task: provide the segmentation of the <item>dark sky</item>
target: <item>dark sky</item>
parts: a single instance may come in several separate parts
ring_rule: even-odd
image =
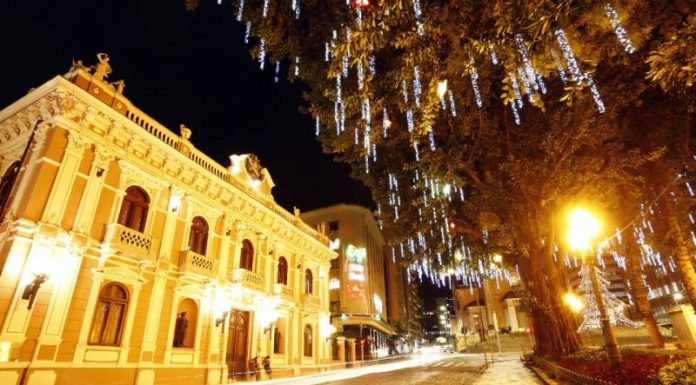
[[[294,204],[303,210],[341,202],[371,205],[369,191],[360,183],[349,178],[349,166],[336,163],[321,152],[321,147],[314,137],[314,124],[310,117],[299,112],[301,87],[282,80],[274,84],[273,65],[267,64],[265,72],[261,72],[256,61],[252,60],[243,41],[243,27],[235,21],[229,0],[218,6],[216,0],[201,0],[201,8],[195,12],[185,12],[183,0],[108,0],[52,1],[4,0],[0,11],[1,61],[2,86],[0,90],[0,109],[15,101],[30,89],[69,69],[72,58],[81,58],[87,65],[95,63],[97,51],[110,54],[113,71],[109,80],[125,79],[126,83],[125,95],[139,108],[175,132],[182,122],[193,130],[192,143],[224,166],[229,166],[229,154],[255,153],[269,170],[276,184],[274,195],[278,203],[290,210]]]

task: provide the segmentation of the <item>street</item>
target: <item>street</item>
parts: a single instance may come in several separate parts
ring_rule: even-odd
[[[443,385],[466,384],[485,385],[489,384],[514,385],[531,385],[540,384],[531,372],[524,368],[519,358],[519,353],[504,353],[496,356],[496,362],[485,371],[483,367],[484,362],[482,354],[444,354],[435,353],[424,355],[415,354],[402,361],[384,364],[297,377],[260,381],[256,383],[266,385],[370,385],[374,384],[383,385]]]

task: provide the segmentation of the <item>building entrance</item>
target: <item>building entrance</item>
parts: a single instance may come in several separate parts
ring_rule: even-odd
[[[230,378],[240,379],[244,379],[247,368],[247,360],[249,321],[249,312],[235,309],[230,309],[230,318],[227,345],[227,352],[226,361]]]

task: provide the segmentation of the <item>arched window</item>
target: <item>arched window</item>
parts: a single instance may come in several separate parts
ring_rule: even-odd
[[[147,216],[149,204],[149,198],[145,191],[139,187],[135,186],[130,186],[126,191],[123,201],[118,219],[118,223],[124,226],[143,233]]]
[[[310,325],[306,325],[304,331],[304,356],[308,357],[312,357],[313,353],[313,338],[312,329]]]
[[[202,217],[198,216],[193,219],[190,232],[189,243],[189,250],[202,255],[206,254],[208,234],[208,224]]]
[[[88,343],[96,345],[100,345],[119,346],[125,321],[126,312],[128,303],[128,293],[126,288],[120,284],[116,283],[109,283],[102,288],[99,294],[98,301],[95,310],[93,321]]]
[[[7,204],[16,178],[19,172],[20,166],[20,161],[15,161],[8,168],[0,181],[0,213],[4,212],[5,205]]]
[[[240,268],[248,270],[253,272],[253,267],[254,251],[252,243],[248,239],[244,239],[242,243],[241,253],[240,258]]]
[[[313,275],[310,269],[305,270],[305,293],[308,294],[312,294],[313,292]]]
[[[283,335],[280,323],[277,323],[275,329],[274,327],[273,346],[273,353],[276,354],[282,354],[283,352],[283,340],[282,342]]]
[[[177,309],[172,346],[182,348],[194,348],[195,344],[196,326],[198,307],[196,302],[192,299],[186,298],[180,302]]]
[[[278,263],[277,278],[277,283],[285,285],[287,285],[288,264],[286,259],[285,258],[281,256],[279,259]]]

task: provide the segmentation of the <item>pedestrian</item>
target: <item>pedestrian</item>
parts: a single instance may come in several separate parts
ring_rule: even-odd
[[[263,366],[265,371],[268,376],[269,379],[273,378],[271,376],[272,371],[271,368],[271,360],[269,355],[266,355],[262,361]]]
[[[253,358],[249,360],[248,364],[249,374],[253,375],[257,381],[260,380],[261,373],[259,369],[259,364],[257,358],[258,357],[253,357]]]

